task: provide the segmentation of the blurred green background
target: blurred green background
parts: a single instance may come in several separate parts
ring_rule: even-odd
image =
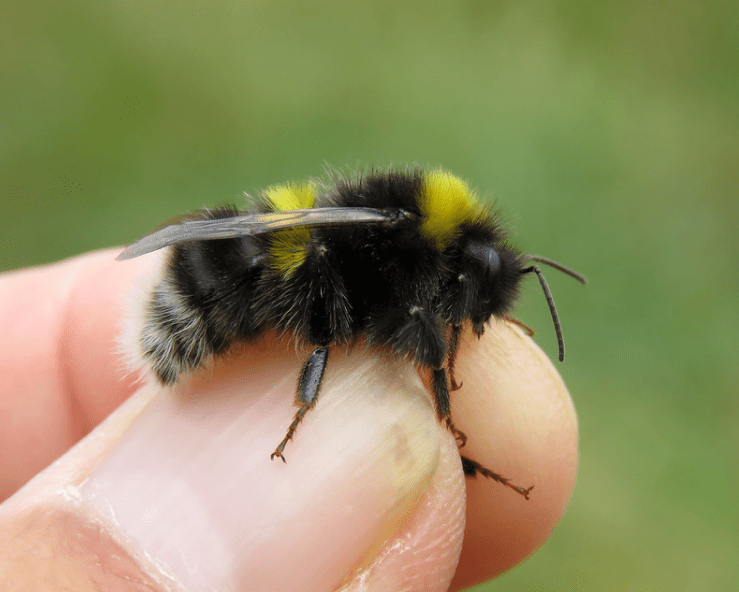
[[[416,162],[447,167],[494,199],[507,212],[522,248],[560,260],[589,276],[587,289],[553,271],[548,274],[564,325],[569,359],[560,367],[579,409],[582,457],[578,485],[567,514],[545,547],[520,567],[478,590],[739,590],[739,580],[737,336],[739,329],[737,254],[739,207],[739,12],[736,3],[434,1],[179,3],[75,0],[61,4],[6,1],[0,9],[0,245],[0,270],[44,263],[93,249],[130,242],[171,216],[205,205],[218,205],[269,184],[321,173],[325,162],[342,165]],[[516,316],[538,330],[538,341],[552,355],[557,351],[544,299],[533,279]]]

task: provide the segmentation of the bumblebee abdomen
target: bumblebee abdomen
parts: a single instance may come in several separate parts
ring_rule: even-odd
[[[140,345],[143,354],[158,377],[165,384],[173,384],[183,372],[201,365],[204,359],[226,347],[225,341],[209,330],[201,311],[189,305],[186,301],[171,284],[164,280],[153,293],[144,321],[144,327],[140,336]]]
[[[184,372],[200,366],[210,356],[227,350],[236,340],[252,338],[265,330],[254,313],[254,298],[268,257],[261,243],[253,237],[241,237],[236,239],[188,242],[174,247],[164,275],[151,296],[140,339],[141,351],[163,383],[173,383]],[[214,219],[232,216],[234,210],[225,208],[199,213],[202,219]]]

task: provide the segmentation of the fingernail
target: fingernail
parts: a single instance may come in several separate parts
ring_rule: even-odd
[[[414,507],[439,462],[439,430],[434,411],[414,368],[407,363],[379,358],[369,353],[332,351],[318,403],[309,411],[285,450],[286,464],[269,457],[284,435],[295,413],[294,394],[301,361],[292,349],[267,352],[252,348],[155,396],[108,456],[99,464],[80,488],[80,495],[144,562],[146,571],[161,580],[169,580],[189,590],[328,590],[337,588],[357,568],[368,561]]]

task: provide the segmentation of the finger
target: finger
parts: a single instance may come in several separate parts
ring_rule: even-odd
[[[464,386],[454,394],[452,405],[455,424],[468,435],[468,441],[462,453],[524,487],[535,485],[528,501],[512,491],[481,477],[467,480],[467,522],[463,552],[452,589],[461,589],[486,580],[508,569],[528,556],[543,544],[564,512],[574,487],[578,462],[577,439],[577,418],[569,395],[561,379],[546,355],[518,329],[504,322],[493,321],[480,340],[467,333],[459,351],[456,374]]]
[[[0,383],[0,431],[3,435],[3,445],[0,449],[0,500],[5,498],[70,447],[133,392],[133,381],[125,379],[115,341],[124,306],[121,294],[127,292],[143,266],[152,262],[133,262],[129,265],[116,264],[114,258],[119,250],[108,250],[85,255],[58,263],[0,275]]]
[[[441,441],[439,464],[427,488],[415,508],[408,515],[397,532],[384,543],[375,557],[366,567],[358,571],[340,592],[372,592],[376,590],[419,592],[446,592],[457,565],[461,549],[464,526],[465,504],[465,485],[455,441],[447,430],[439,426]]]
[[[307,416],[286,452],[288,463],[271,462],[268,457],[292,418],[294,390],[301,359],[290,346],[270,347],[267,340],[183,381],[174,391],[157,388],[134,397],[56,465],[29,484],[3,507],[14,508],[14,535],[7,543],[13,545],[38,533],[39,519],[18,522],[19,516],[29,516],[24,500],[42,500],[44,520],[53,520],[47,530],[61,537],[68,523],[75,533],[89,533],[87,543],[97,550],[98,541],[124,540],[129,557],[151,578],[173,578],[191,590],[219,588],[333,590],[352,581],[356,569],[372,562],[387,541],[403,529],[440,463],[440,428],[416,372],[405,363],[383,360],[367,353],[333,354],[318,405]],[[457,520],[457,537],[445,537],[448,550],[434,581],[418,590],[443,590],[451,578],[461,542],[461,486],[457,486],[457,510],[447,523]],[[449,505],[440,496],[425,503],[434,524]],[[391,560],[379,573],[385,578],[402,571]],[[65,504],[71,497],[77,505],[70,511]],[[135,406],[139,397],[148,397],[146,405]],[[447,450],[455,450],[446,433]],[[36,542],[45,545],[53,536]],[[81,574],[88,578],[90,566]]]

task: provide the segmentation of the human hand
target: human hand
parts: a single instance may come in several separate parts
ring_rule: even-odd
[[[453,395],[453,418],[469,438],[465,454],[523,485],[536,484],[529,501],[482,477],[464,482],[454,439],[438,421],[416,372],[406,363],[381,359],[366,351],[333,352],[317,407],[308,414],[286,452],[287,464],[268,460],[294,414],[294,389],[303,356],[286,344],[265,337],[178,384],[176,391],[149,385],[137,391],[131,378],[124,380],[114,342],[123,312],[122,299],[155,256],[118,263],[114,251],[102,251],[50,266],[0,276],[0,413],[0,483],[6,496],[100,423],[97,429],[0,507],[0,583],[8,590],[104,590],[175,589],[172,577],[189,590],[435,590],[458,589],[488,579],[520,562],[543,543],[563,513],[574,485],[577,463],[577,422],[567,391],[549,361],[528,338],[506,323],[493,322],[481,340],[466,335],[457,357],[457,375],[465,386]]]

